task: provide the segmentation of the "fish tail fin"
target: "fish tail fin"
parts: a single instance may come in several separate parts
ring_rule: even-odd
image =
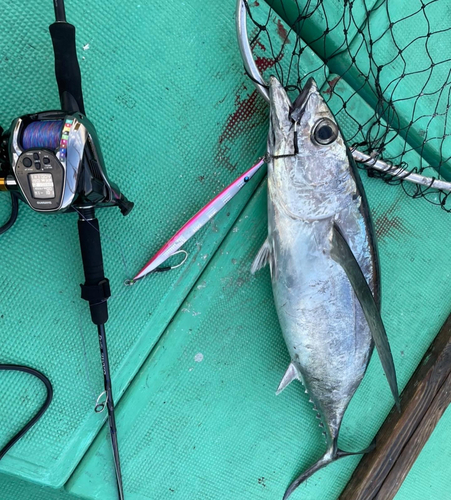
[[[287,489],[282,500],[287,500],[298,487],[315,473],[319,470],[343,457],[368,453],[375,448],[375,441],[366,449],[356,452],[347,452],[337,448],[336,439],[332,445],[322,457],[314,464],[294,480]]]
[[[329,449],[319,460],[299,476],[291,483],[285,492],[282,500],[287,500],[296,489],[305,481],[309,478],[316,472],[324,467],[338,459],[337,450],[333,454],[333,450]]]

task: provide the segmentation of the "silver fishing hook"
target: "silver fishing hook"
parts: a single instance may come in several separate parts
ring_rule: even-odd
[[[185,264],[188,258],[189,254],[185,250],[181,249],[171,255],[171,257],[176,255],[178,254],[182,254],[182,252],[185,256],[183,260],[178,264],[174,266],[171,266],[170,270],[176,269],[180,267],[184,264]]]
[[[108,399],[106,391],[104,391],[98,396],[94,410],[97,413],[102,413],[105,409]],[[105,395],[105,400],[101,402],[101,398],[104,397]]]
[[[182,249],[175,252],[169,256],[167,260],[172,257],[178,254],[184,254],[184,258],[183,259],[179,264],[165,268],[156,268],[153,272],[153,273],[157,272],[173,270],[178,268],[185,264],[189,256],[188,252]],[[127,279],[123,282],[125,286],[132,286],[137,283],[138,279]]]

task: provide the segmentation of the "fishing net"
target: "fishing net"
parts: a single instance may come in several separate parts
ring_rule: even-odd
[[[265,81],[271,74],[276,75],[294,99],[308,78],[313,76],[322,87],[322,92],[341,127],[349,146],[402,169],[400,178],[371,170],[371,175],[378,175],[388,183],[400,183],[409,196],[425,198],[451,212],[450,192],[436,189],[432,183],[420,187],[405,180],[413,173],[433,178],[451,179],[451,143],[448,113],[450,107],[451,57],[451,4],[445,0],[402,2],[398,0],[268,0],[246,1],[248,20],[248,35],[256,63]]]

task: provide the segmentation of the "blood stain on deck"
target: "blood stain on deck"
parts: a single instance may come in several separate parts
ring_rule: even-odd
[[[399,233],[404,234],[409,234],[409,230],[405,226],[403,218],[396,214],[398,202],[396,202],[385,212],[379,215],[375,211],[375,222],[376,236],[381,240],[388,237],[394,238],[396,239],[398,237]]]
[[[282,41],[284,45],[287,44],[291,43],[289,39],[288,38],[288,34],[286,29],[280,20],[278,20],[277,25],[277,32]]]
[[[257,92],[255,89],[248,97],[242,100],[240,94],[237,95],[235,101],[237,108],[229,117],[225,126],[224,130],[219,139],[219,144],[223,143],[225,139],[233,140],[234,139],[243,132],[243,126],[241,124],[250,120],[257,110],[256,104],[257,102]]]
[[[342,77],[338,76],[327,82],[328,88],[322,93],[332,95],[333,92],[336,85],[340,79]]]
[[[232,162],[230,158],[230,154],[237,139],[247,137],[251,140],[252,135],[249,132],[266,121],[266,107],[264,102],[260,97],[256,89],[249,94],[246,85],[242,85],[236,94],[235,101],[235,109],[227,119],[218,142],[218,151],[215,159],[233,173],[238,166]]]

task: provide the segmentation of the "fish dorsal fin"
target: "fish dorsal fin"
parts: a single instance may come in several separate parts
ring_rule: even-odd
[[[355,294],[361,306],[369,327],[385,373],[398,410],[400,409],[399,397],[395,367],[386,332],[377,306],[370,288],[360,267],[353,253],[338,226],[334,223],[333,230],[331,256],[344,270],[353,288]]]
[[[279,395],[293,380],[297,380],[301,381],[301,379],[298,373],[296,366],[292,363],[291,362],[283,377],[281,382],[280,383],[276,392],[276,395]]]
[[[267,238],[262,246],[259,251],[252,265],[251,269],[251,273],[254,274],[259,270],[268,264],[268,261],[271,265],[272,257],[272,248],[268,238]]]

